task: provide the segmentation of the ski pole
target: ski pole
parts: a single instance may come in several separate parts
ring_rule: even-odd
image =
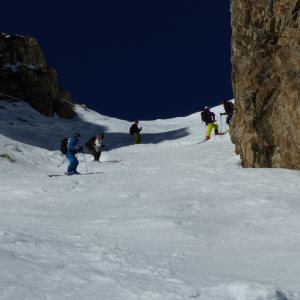
[[[220,127],[222,133],[223,131],[222,120],[222,116],[220,113]]]
[[[86,162],[84,153],[82,152],[83,157],[85,164],[87,172],[88,173],[87,163]]]
[[[63,165],[67,160],[66,156],[63,161],[59,164],[57,165],[58,169],[61,165]]]
[[[94,158],[93,157],[90,157],[86,158],[86,161],[90,161]],[[84,162],[84,160],[80,160],[80,162]],[[87,153],[86,152],[86,154],[87,154]]]

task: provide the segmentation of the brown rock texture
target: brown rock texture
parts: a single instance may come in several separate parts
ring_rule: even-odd
[[[72,99],[69,93],[61,88],[57,81],[57,75],[54,69],[47,65],[42,51],[36,39],[18,35],[8,35],[4,33],[0,33],[0,93],[4,93],[13,97],[22,99],[30,103],[30,105],[44,115],[48,116],[52,116],[56,113],[59,117],[71,118],[75,115],[71,101]]]
[[[235,111],[230,130],[231,138],[236,147],[236,153],[240,155],[243,167],[280,167],[294,169],[300,169],[300,41],[300,0],[231,0],[232,44],[232,78],[235,101]]]

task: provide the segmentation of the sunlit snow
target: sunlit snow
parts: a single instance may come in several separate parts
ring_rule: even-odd
[[[170,300],[196,299],[207,300],[269,300],[300,299],[300,203],[299,172],[285,169],[243,169],[228,135],[213,137],[207,143],[197,144],[205,135],[205,127],[198,112],[190,116],[165,120],[141,121],[143,144],[134,145],[128,131],[131,123],[77,107],[78,116],[73,120],[44,117],[24,103],[0,101],[0,244],[0,299],[37,299]],[[93,162],[89,154],[79,154],[80,165],[78,170],[82,173],[99,171],[103,173],[84,176],[65,176],[49,178],[48,174],[64,174],[67,164],[57,167],[62,161],[59,151],[60,139],[80,131],[83,145],[91,136],[104,132],[106,145],[100,163]],[[215,107],[217,121],[223,108]],[[225,116],[221,127],[225,131]]]

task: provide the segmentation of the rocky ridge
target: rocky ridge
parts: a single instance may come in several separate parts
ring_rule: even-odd
[[[235,112],[231,128],[231,138],[236,147],[236,153],[240,155],[243,167],[280,167],[294,169],[300,169],[300,55],[300,0],[259,0],[255,1],[241,0],[231,0],[232,32],[232,77],[235,100]]]
[[[46,63],[43,53],[36,39],[32,37],[28,37],[19,35],[8,35],[4,33],[0,33],[0,99],[9,97],[22,99],[30,104],[34,108],[42,114],[48,116],[52,116],[56,113],[59,116],[65,118],[72,118],[75,114],[73,108],[71,95],[60,86],[57,81],[57,74],[55,70]]]

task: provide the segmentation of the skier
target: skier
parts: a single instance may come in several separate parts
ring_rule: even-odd
[[[231,119],[233,115],[234,107],[233,103],[230,101],[221,100],[220,103],[223,104],[224,109],[225,111],[224,113],[220,113],[221,117],[223,115],[227,115],[226,122],[229,125]]]
[[[102,152],[102,148],[106,145],[103,144],[104,140],[104,135],[102,132],[102,134],[96,137],[97,136],[94,136],[85,144],[87,149],[89,150],[90,154],[92,154],[94,158],[94,161],[99,161]]]
[[[215,123],[215,114],[212,112],[211,112],[209,107],[207,106],[205,106],[204,110],[201,114],[202,121],[205,122],[205,123],[208,127],[206,135],[205,140],[209,140],[210,138],[211,132],[213,128],[215,131],[215,135],[219,135],[218,129],[218,125],[213,123]]]
[[[140,133],[142,129],[142,127],[138,128],[139,121],[135,120],[137,121],[134,121],[134,123],[130,128],[130,135],[134,137],[134,141],[136,145],[137,144],[141,143],[141,140]]]
[[[75,133],[68,141],[67,148],[68,151],[67,151],[66,155],[69,160],[69,165],[67,170],[68,171],[64,173],[67,175],[81,174],[78,171],[77,173],[77,169],[79,162],[75,155],[83,150],[83,148],[82,146],[78,148],[78,145],[77,145],[81,137],[79,133]]]

